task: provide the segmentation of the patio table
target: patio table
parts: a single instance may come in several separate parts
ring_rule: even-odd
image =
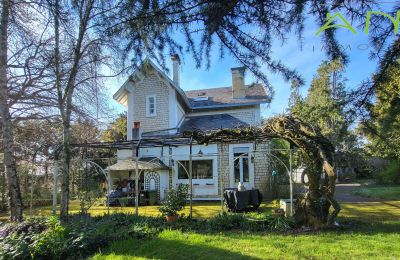
[[[235,189],[228,189],[224,191],[224,200],[225,204],[228,209],[228,211],[237,212],[257,210],[259,207],[262,201],[262,195],[258,189],[254,189],[242,191],[239,191]]]

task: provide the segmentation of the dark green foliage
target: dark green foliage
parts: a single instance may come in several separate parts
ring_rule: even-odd
[[[171,229],[175,230],[212,233],[216,232],[236,230],[247,231],[286,231],[293,226],[291,220],[281,217],[277,218],[261,212],[262,213],[237,214],[225,213],[206,220],[192,219],[183,217],[172,223],[166,222],[164,218],[144,217],[125,214],[116,214],[94,217],[86,215],[74,215],[63,225],[56,217],[34,219],[30,219],[18,224],[9,224],[0,228],[0,259],[36,259],[41,258],[50,259],[76,259],[83,258],[109,245],[115,241],[133,238],[138,239],[150,239],[156,236],[161,231]]]
[[[90,217],[86,215],[75,215],[70,218],[68,222],[62,225],[58,219],[53,217],[46,219],[30,219],[17,225],[13,224],[5,226],[0,229],[0,256],[5,259],[47,258],[56,259],[73,259],[82,258],[93,253],[99,249],[108,245],[112,242],[121,239],[127,239],[131,237],[138,238],[146,238],[158,233],[164,222],[161,218],[137,217],[132,215],[120,214],[114,214],[109,216],[97,217]]]
[[[344,89],[345,80],[343,77],[344,67],[340,60],[335,60],[330,62],[324,61],[319,67],[316,75],[313,79],[306,98],[304,100],[300,99],[291,106],[291,113],[314,127],[318,127],[323,135],[329,139],[336,148],[342,150],[344,139],[348,134],[348,130],[349,120],[346,116],[345,111],[346,93]]]
[[[340,12],[347,15],[354,27],[365,23],[365,15],[368,10],[383,10],[375,1],[366,0],[354,1],[342,1],[332,0],[322,1],[314,0],[310,1],[302,0],[291,1],[281,0],[261,0],[239,1],[223,0],[139,1],[124,0],[119,2],[117,8],[110,8],[113,12],[106,12],[103,17],[105,32],[102,33],[113,41],[121,62],[138,64],[146,56],[156,61],[165,69],[166,65],[165,54],[177,53],[182,54],[190,54],[198,67],[204,65],[209,68],[214,50],[218,51],[221,58],[229,54],[246,67],[269,87],[271,87],[265,68],[272,72],[281,74],[285,80],[296,80],[300,85],[304,83],[300,75],[286,66],[285,62],[274,58],[272,54],[272,43],[276,41],[283,43],[292,36],[298,37],[300,48],[303,38],[303,32],[306,26],[305,17],[315,22],[316,28],[324,26],[328,13]],[[319,38],[322,42],[329,58],[347,60],[345,52],[336,38],[336,29],[332,28],[324,31]],[[374,37],[375,46],[390,40],[393,30],[389,19],[383,19],[371,23],[370,35]],[[384,33],[376,28],[379,24],[379,29],[386,28],[391,31]],[[393,13],[397,10],[394,6]]]
[[[213,231],[224,231],[237,229],[241,229],[244,225],[245,222],[247,221],[244,215],[240,214],[231,214],[223,213],[223,214],[215,216],[215,217],[210,219],[208,222],[208,228]]]
[[[163,215],[168,216],[177,215],[177,213],[183,209],[188,195],[188,191],[189,185],[179,184],[177,188],[176,189],[172,189],[168,191],[166,199],[162,203],[162,204],[159,209],[159,210]]]
[[[127,115],[126,113],[122,113],[111,123],[110,123],[108,127],[102,133],[102,140],[106,142],[115,142],[126,141],[127,139],[127,127],[126,129],[127,121]]]
[[[368,97],[363,100],[366,111],[361,118],[360,129],[367,138],[369,142],[366,146],[372,155],[391,159],[395,158],[400,159],[400,129],[400,64],[398,61],[400,58],[400,37],[397,41],[392,47],[390,51],[387,52],[387,58],[373,77],[369,88]],[[360,90],[359,92],[364,93],[364,91]]]
[[[267,220],[268,224],[268,228],[273,231],[286,231],[292,228],[295,224],[293,220],[293,219],[282,216],[269,216]]]
[[[388,166],[380,173],[379,173],[377,177],[379,182],[381,183],[388,184],[400,184],[400,161],[395,160],[395,161],[390,162]]]

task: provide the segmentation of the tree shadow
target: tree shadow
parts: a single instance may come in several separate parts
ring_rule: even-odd
[[[260,258],[253,257],[224,249],[213,247],[211,240],[207,241],[207,237],[202,241],[208,243],[209,241],[210,245],[187,243],[174,239],[165,239],[157,237],[155,238],[149,238],[149,240],[141,240],[131,239],[117,242],[113,244],[107,254],[112,256],[125,258],[142,257],[148,259],[258,259]]]

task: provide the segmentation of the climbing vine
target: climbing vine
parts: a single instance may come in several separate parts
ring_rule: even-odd
[[[320,133],[319,129],[313,127],[299,119],[291,116],[277,116],[264,121],[260,127],[256,127],[229,129],[222,129],[210,132],[195,131],[190,134],[199,144],[207,144],[213,142],[236,142],[264,140],[275,138],[280,138],[288,141],[294,146],[298,147],[305,169],[304,173],[308,178],[308,183],[302,182],[307,186],[308,191],[297,198],[295,206],[295,218],[298,223],[319,227],[334,224],[335,219],[340,210],[340,206],[334,198],[336,175],[332,165],[332,160],[334,148],[330,141]],[[331,207],[334,210],[330,211]]]

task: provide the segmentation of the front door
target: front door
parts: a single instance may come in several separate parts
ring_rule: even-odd
[[[253,188],[252,182],[253,176],[251,164],[251,159],[250,148],[248,147],[234,147],[233,150],[233,156],[232,161],[233,165],[233,169],[231,168],[234,171],[232,172],[233,182],[234,188],[238,187],[239,182],[243,183],[246,189],[250,189]]]

